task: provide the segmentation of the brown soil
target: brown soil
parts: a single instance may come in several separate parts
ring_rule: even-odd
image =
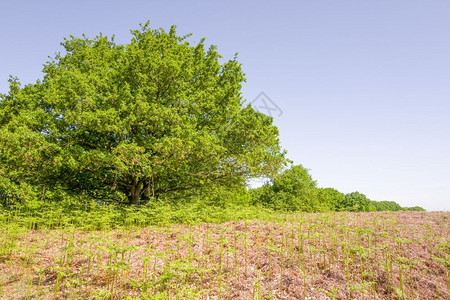
[[[450,243],[450,213],[420,212],[397,212],[393,213],[350,213],[289,215],[284,220],[235,222],[221,224],[179,225],[170,227],[88,232],[65,230],[22,232],[0,231],[0,295],[1,299],[51,299],[81,298],[86,299],[122,299],[126,297],[137,299],[187,299],[334,299],[449,299]]]

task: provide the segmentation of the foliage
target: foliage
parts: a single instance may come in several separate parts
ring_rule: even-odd
[[[316,183],[309,174],[307,169],[300,165],[292,167],[277,175],[268,183],[261,187],[253,191],[253,203],[257,204],[261,204],[277,210],[296,211],[315,212],[324,210],[324,208],[318,201],[318,194],[316,186]]]
[[[387,211],[412,210],[425,211],[419,207],[411,208],[403,208],[397,203],[390,201],[373,201],[369,199],[362,193],[355,192],[344,194],[332,188],[318,188],[316,183],[312,178],[307,169],[300,165],[297,165],[285,170],[272,178],[271,180],[261,187],[251,190],[252,203],[262,205],[277,210],[292,211],[315,212],[347,211],[354,212]]]
[[[425,209],[419,206],[415,206],[413,207],[403,207],[402,210],[407,211],[426,211]]]
[[[200,189],[206,186],[242,186],[247,178],[272,175],[277,172],[285,160],[278,138],[278,131],[270,118],[248,106],[244,106],[240,90],[245,78],[240,64],[235,58],[220,64],[220,55],[214,45],[205,50],[204,38],[197,45],[190,45],[186,36],[177,36],[174,25],[167,33],[164,29],[152,30],[146,23],[140,30],[133,30],[131,43],[121,45],[102,35],[93,39],[70,37],[62,43],[66,54],[59,54],[44,66],[44,79],[22,88],[16,79],[11,79],[10,94],[2,96],[0,104],[0,179],[20,185],[25,183],[35,186],[45,186],[47,190],[63,188],[75,194],[86,194],[97,199],[105,199],[132,204],[145,203],[163,196]]]
[[[370,211],[375,211],[375,207],[371,204],[371,200],[367,198],[364,194],[357,192],[351,192],[353,193],[346,194],[345,197],[344,202],[341,204],[342,210],[357,212]]]
[[[372,205],[375,207],[376,211],[398,211],[402,210],[402,207],[398,204],[396,202],[390,201],[372,201]]]
[[[337,190],[333,188],[318,188],[318,201],[323,204],[327,206],[329,211],[343,211],[345,210],[342,206],[345,200],[345,195]]]
[[[52,229],[74,227],[88,230],[102,230],[127,226],[142,227],[157,225],[182,224],[218,223],[234,220],[249,219],[260,219],[275,213],[269,209],[251,205],[249,194],[245,188],[238,191],[220,188],[211,193],[198,196],[193,196],[183,201],[174,199],[163,201],[151,202],[146,205],[132,206],[121,205],[78,197],[74,197],[62,191],[55,193],[47,192],[48,196],[45,200],[37,199],[28,199],[0,206],[0,224],[13,223],[20,227],[31,229]]]

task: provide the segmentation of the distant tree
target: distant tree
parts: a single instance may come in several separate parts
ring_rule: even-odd
[[[101,35],[93,39],[71,37],[62,43],[65,53],[59,54],[45,65],[43,80],[22,88],[16,80],[11,80],[10,94],[2,96],[0,103],[0,183],[19,185],[23,183],[52,188],[59,187],[77,193],[86,192],[95,197],[112,198],[132,204],[144,203],[159,196],[182,192],[213,185],[224,186],[241,185],[249,178],[276,174],[285,161],[284,152],[280,147],[277,128],[272,124],[272,119],[243,104],[241,86],[245,79],[240,64],[235,58],[221,64],[215,45],[205,49],[204,40],[193,46],[183,37],[177,35],[174,26],[167,33],[164,29],[150,30],[147,23],[139,30],[132,30],[132,41],[126,45],[117,44],[111,39]]]
[[[372,201],[371,204],[375,207],[377,211],[398,211],[402,210],[402,207],[397,203],[393,201]]]
[[[392,211],[425,211],[422,207],[402,207],[397,203],[393,201],[373,201],[369,199],[363,194],[359,192],[355,192],[344,194],[333,188],[318,188],[307,169],[300,165],[297,165],[285,170],[272,178],[271,180],[261,187],[249,190],[252,203],[267,206],[274,209],[292,211],[317,212],[342,211],[359,212]]]
[[[331,211],[340,211],[344,208],[340,206],[345,202],[345,195],[342,193],[333,188],[319,188],[318,191],[318,197],[319,203],[326,205],[327,208]]]
[[[290,211],[295,211],[314,212],[328,210],[325,204],[319,202],[318,195],[318,191],[316,187],[316,183],[312,178],[307,169],[300,165],[296,165],[275,176],[270,182],[253,192],[253,198],[255,203],[259,203],[276,209],[280,209]]]
[[[423,208],[418,206],[413,206],[415,207],[406,207],[402,208],[402,210],[407,211],[427,211]]]
[[[377,209],[371,204],[371,200],[367,198],[364,194],[357,192],[351,192],[353,193],[346,194],[344,200],[345,201],[340,204],[343,209],[343,210],[347,211],[360,212],[374,211]]]

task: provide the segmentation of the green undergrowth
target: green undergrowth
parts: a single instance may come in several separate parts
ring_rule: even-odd
[[[0,228],[13,224],[18,227],[30,229],[55,229],[73,227],[84,230],[100,230],[127,227],[166,226],[173,224],[221,223],[233,220],[268,219],[283,213],[256,206],[230,203],[220,206],[214,206],[197,201],[183,204],[159,203],[149,205],[133,207],[110,204],[100,204],[93,202],[81,205],[69,205],[65,203],[43,203],[36,202],[15,207],[0,208]]]

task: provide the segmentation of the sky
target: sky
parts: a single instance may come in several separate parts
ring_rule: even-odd
[[[152,28],[168,28],[175,23],[180,34],[192,33],[191,42],[206,36],[206,41],[217,46],[224,59],[231,59],[236,52],[246,74],[247,81],[243,87],[243,97],[261,111],[272,115],[280,131],[280,139],[291,160],[308,168],[320,187],[333,187],[344,193],[359,191],[371,199],[395,201],[404,206],[421,206],[429,210],[450,210],[450,1],[385,0],[369,1],[353,0],[241,1],[113,1],[18,1],[0,0],[0,93],[7,93],[9,75],[17,76],[23,84],[32,83],[43,76],[42,67],[49,57],[62,50],[60,43],[68,35],[94,37],[100,33],[115,36],[118,43],[126,43],[131,39],[130,30],[149,20]]]

